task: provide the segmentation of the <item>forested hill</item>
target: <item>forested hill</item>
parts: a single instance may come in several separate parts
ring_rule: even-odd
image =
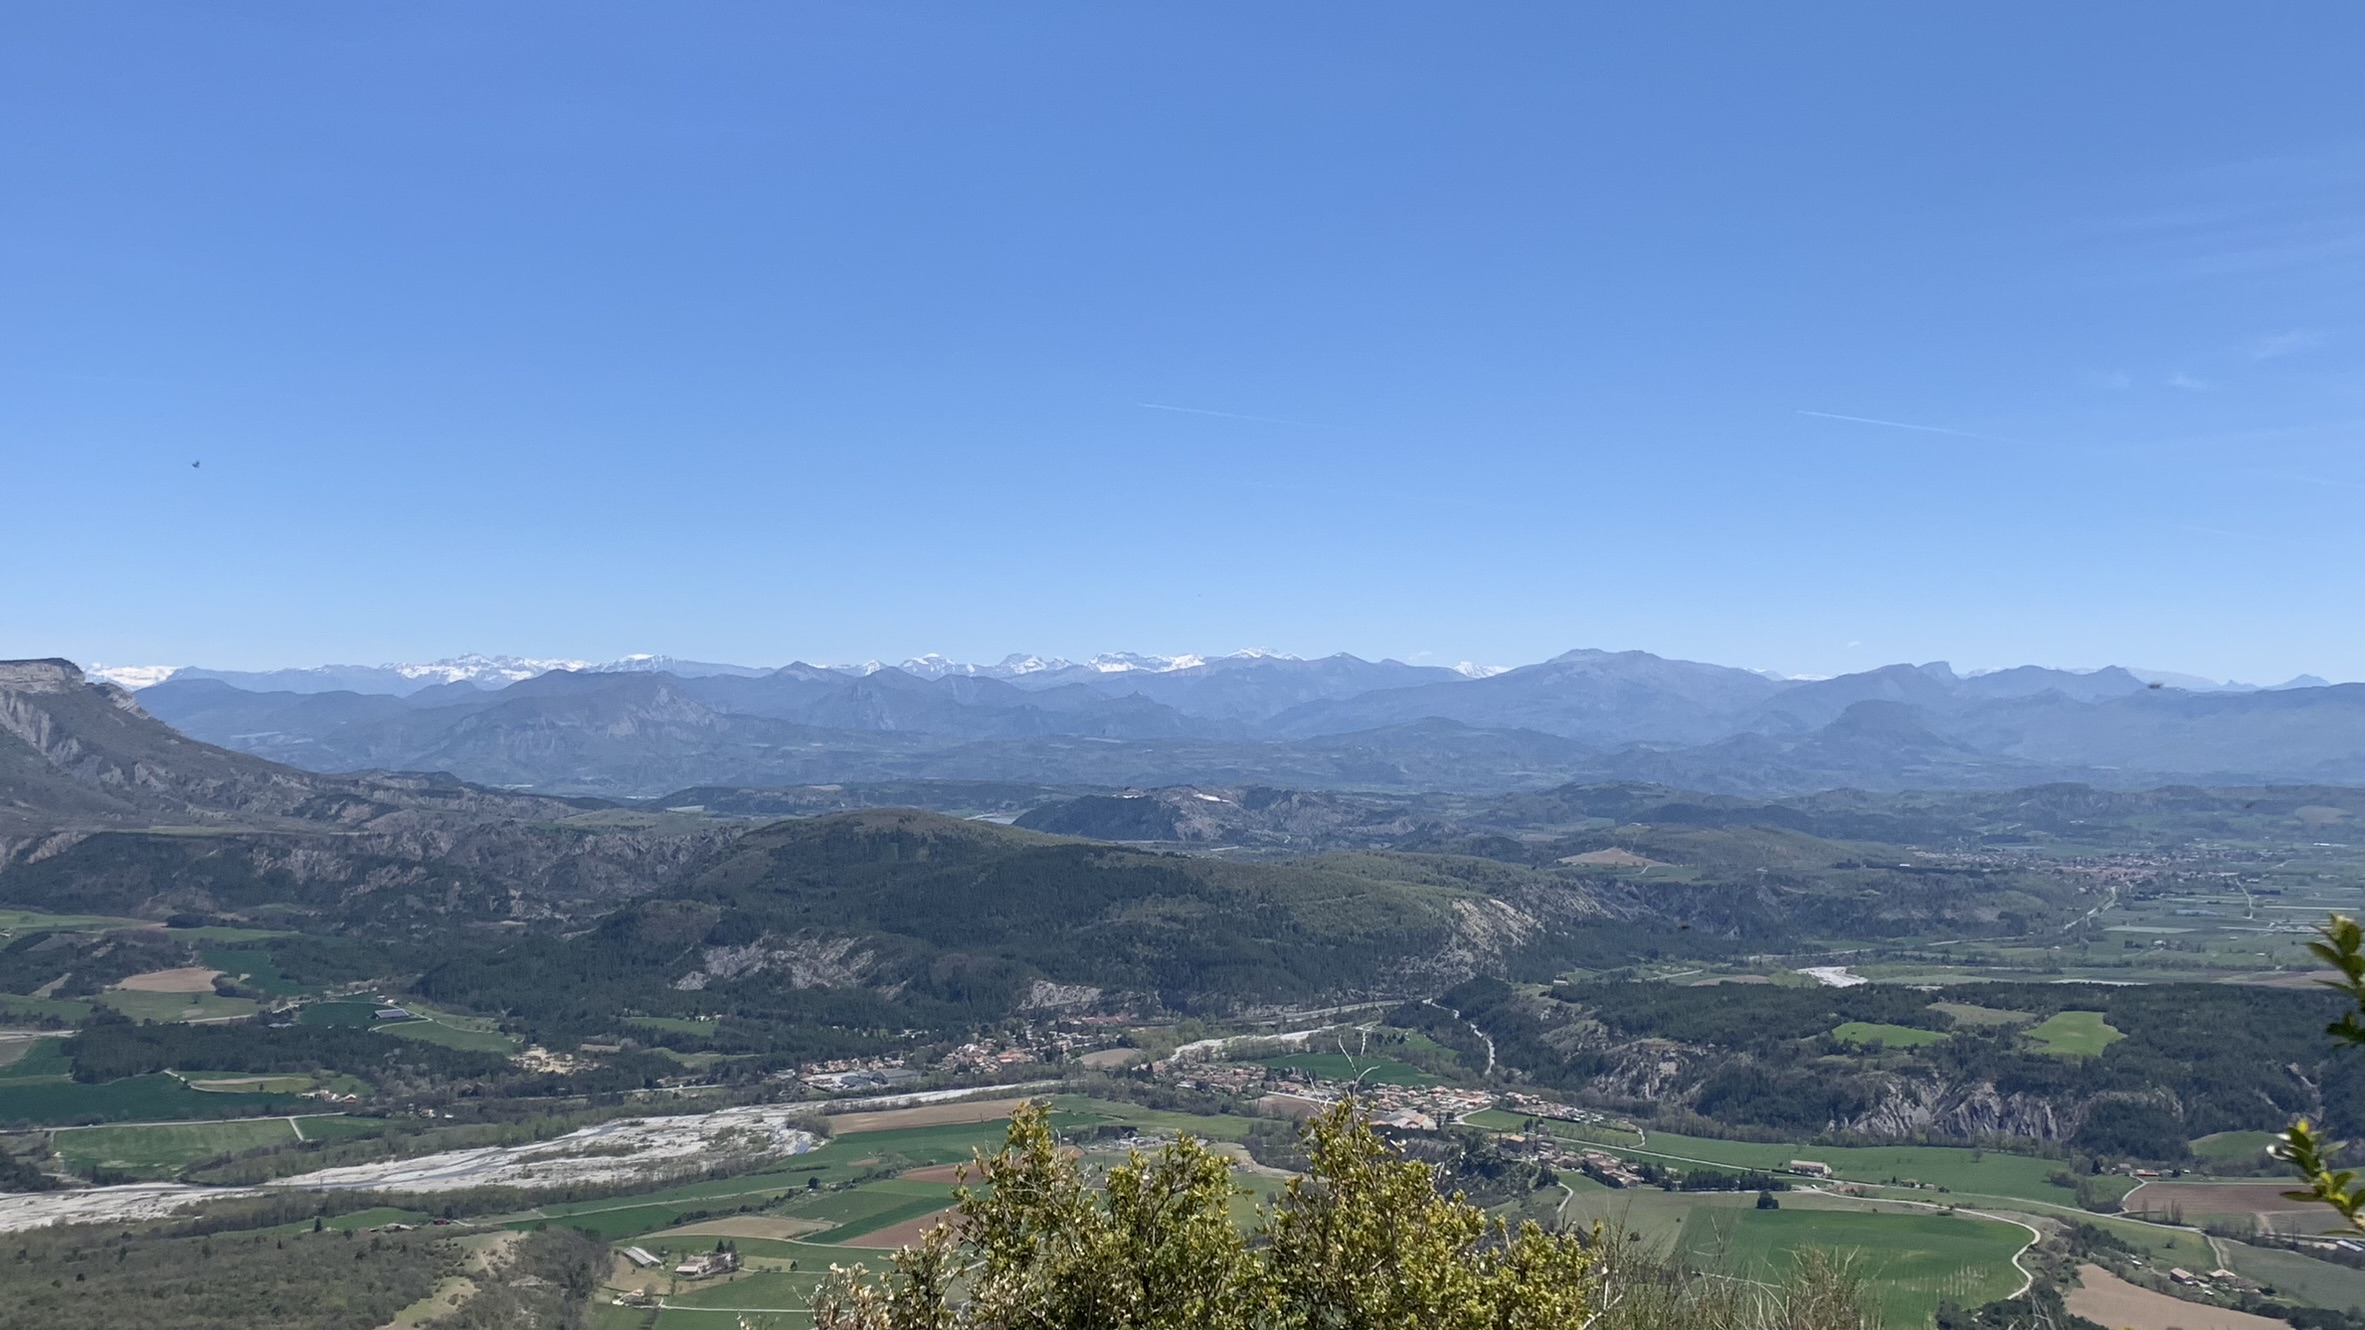
[[[1865,1140],[2021,1138],[2052,1142],[2095,1154],[2163,1160],[2184,1158],[2189,1140],[2220,1132],[2278,1130],[2303,1113],[2347,1137],[2365,1129],[2365,1064],[2323,1037],[2342,1002],[2323,990],[2216,983],[2122,985],[2003,982],[1952,985],[1942,991],[1886,983],[1847,988],[1563,982],[1542,996],[1480,978],[1437,999],[1460,1015],[1448,1020],[1435,1006],[1407,1009],[1441,1038],[1464,1040],[1462,1019],[1487,1033],[1498,1061],[1514,1075],[1677,1129]],[[2060,1047],[2046,1041],[2048,1019],[2064,1017],[2091,1042]]]
[[[912,810],[880,810],[775,824],[749,833],[676,888],[622,908],[587,935],[523,940],[490,956],[456,961],[424,977],[427,992],[482,1009],[524,1010],[595,1025],[610,1010],[724,1009],[877,1005],[881,1022],[916,1024],[997,1015],[1025,1007],[1139,997],[1187,1010],[1431,992],[1471,973],[1499,970],[1518,950],[1605,920],[1612,912],[1582,883],[1507,865],[1401,856],[1353,856],[1270,865],[1233,863],[1062,839]]]

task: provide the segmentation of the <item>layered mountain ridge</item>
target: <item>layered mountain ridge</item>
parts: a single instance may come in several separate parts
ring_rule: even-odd
[[[2031,666],[1961,676],[1943,663],[1893,665],[1828,679],[1798,680],[1642,652],[1582,650],[1499,673],[1336,656],[1103,657],[1084,664],[1022,656],[985,668],[931,658],[896,666],[789,665],[769,670],[638,657],[605,666],[548,670],[492,687],[486,677],[327,689],[284,687],[282,677],[185,670],[136,694],[143,707],[195,738],[317,772],[438,771],[485,784],[554,793],[642,798],[690,786],[772,788],[852,782],[947,780],[1109,787],[1270,784],[1301,788],[1508,791],[1586,780],[1642,780],[1735,794],[1774,795],[1829,788],[2000,788],[2064,779],[2122,788],[2167,783],[2365,782],[2365,686],[2300,683],[2269,689],[2183,688],[2123,667],[2080,672]]]

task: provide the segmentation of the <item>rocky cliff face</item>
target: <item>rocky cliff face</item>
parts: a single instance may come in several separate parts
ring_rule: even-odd
[[[2002,1137],[2058,1142],[2075,1133],[2077,1117],[2049,1099],[2022,1094],[2004,1094],[1989,1080],[1957,1083],[1893,1078],[1885,1085],[1885,1093],[1872,1109],[1847,1122],[1833,1124],[1836,1129],[1884,1139],[1915,1140],[1936,1137],[1972,1140]]]
[[[619,815],[596,803],[517,795],[423,773],[319,776],[191,740],[149,716],[129,693],[62,660],[0,661],[0,899],[113,914],[159,916],[180,910],[235,911],[265,904],[292,905],[338,918],[424,912],[499,918],[540,918],[658,888],[735,834],[731,827],[695,819]]]
[[[514,795],[432,775],[370,773],[356,776],[326,776],[298,770],[187,738],[147,714],[131,694],[111,683],[90,680],[73,663],[61,660],[0,661],[0,814],[13,814],[19,823],[149,825],[166,819],[211,823],[274,819],[353,829],[407,813],[427,816],[563,818],[587,806],[584,802]]]

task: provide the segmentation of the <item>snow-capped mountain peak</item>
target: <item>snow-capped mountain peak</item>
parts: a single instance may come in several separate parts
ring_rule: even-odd
[[[1205,658],[1197,655],[1186,655],[1173,657],[1125,652],[1097,654],[1087,662],[1087,667],[1100,673],[1153,672],[1161,673],[1183,668],[1189,668],[1204,664]]]
[[[372,666],[345,664],[257,671],[211,669],[194,666],[90,666],[89,673],[132,689],[144,689],[172,679],[213,680],[248,690],[311,693],[344,690],[375,694],[407,695],[428,687],[461,682],[494,689],[558,669],[577,670],[591,668],[588,661],[469,653],[432,662],[393,662]]]
[[[985,665],[956,661],[938,653],[927,653],[901,662],[899,668],[918,677],[936,679],[952,676],[972,676],[996,678],[1011,678],[1073,667],[1072,663],[1062,659],[1014,653],[995,664]],[[862,667],[862,672],[870,673],[885,667],[881,662],[873,661]]]
[[[85,675],[105,680],[125,689],[135,691],[163,682],[184,667],[168,665],[108,665],[94,662],[85,667]]]
[[[667,673],[684,678],[706,677],[720,675],[743,677],[757,677],[771,672],[763,668],[688,660],[672,656],[646,653],[634,653],[600,665],[584,667],[595,673]]]
[[[1099,654],[1080,664],[1063,658],[1016,652],[993,664],[965,663],[933,651],[903,661],[897,668],[921,678],[936,679],[952,676],[969,676],[1008,679],[1078,669],[1100,674],[1165,673],[1204,666],[1212,659],[1297,660],[1296,656],[1266,648],[1250,648],[1214,658],[1194,653],[1168,656],[1150,653],[1119,652]],[[873,660],[858,666],[831,667],[867,675],[888,667],[883,661]]]
[[[428,663],[390,663],[380,667],[410,679],[442,683],[465,682],[499,687],[556,670],[582,671],[593,669],[593,662],[563,658],[533,658],[475,653],[464,654]]]

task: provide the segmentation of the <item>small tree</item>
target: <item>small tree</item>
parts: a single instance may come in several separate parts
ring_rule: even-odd
[[[1095,1188],[1075,1153],[1059,1148],[1039,1103],[1016,1111],[1001,1152],[976,1164],[985,1187],[956,1192],[960,1231],[943,1225],[898,1254],[886,1280],[836,1267],[815,1300],[815,1330],[1565,1330],[1588,1320],[1596,1285],[1591,1252],[1574,1236],[1548,1234],[1530,1222],[1513,1231],[1457,1197],[1438,1196],[1427,1167],[1400,1159],[1348,1102],[1317,1116],[1306,1129],[1308,1168],[1260,1218],[1254,1243],[1232,1221],[1230,1164],[1194,1138],[1184,1137],[1148,1156],[1137,1151]]]

